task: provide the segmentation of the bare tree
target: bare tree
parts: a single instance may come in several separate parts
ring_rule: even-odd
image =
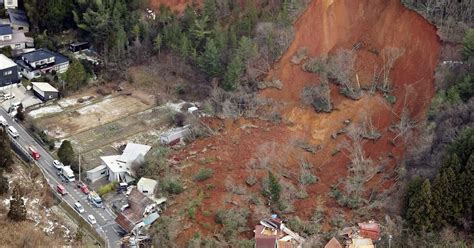
[[[400,115],[398,115],[394,112],[392,110],[392,113],[396,115],[399,120],[399,121],[390,127],[389,130],[397,134],[396,135],[392,140],[392,142],[394,145],[399,138],[403,138],[405,142],[406,142],[411,135],[413,130],[417,127],[417,123],[412,119],[410,110],[409,109],[407,105],[407,100],[410,94],[410,90],[406,90],[405,93],[403,106]]]
[[[390,73],[397,59],[401,57],[405,51],[406,50],[402,48],[398,48],[390,47],[388,48],[384,48],[381,53],[381,54],[383,61],[383,65],[381,70],[382,78],[382,85],[380,86],[380,90],[384,92],[390,92],[391,88]]]

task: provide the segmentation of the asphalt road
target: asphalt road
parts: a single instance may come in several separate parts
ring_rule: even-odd
[[[91,214],[94,216],[97,222],[93,227],[97,230],[99,234],[105,238],[108,245],[108,247],[120,247],[120,237],[117,232],[119,228],[115,221],[115,215],[109,206],[104,202],[105,209],[93,207],[87,199],[87,196],[78,189],[75,182],[67,183],[62,183],[60,177],[56,174],[59,172],[52,164],[54,159],[49,152],[44,149],[28,132],[11,117],[7,113],[3,108],[0,108],[0,115],[4,117],[8,121],[8,125],[12,126],[18,130],[19,136],[14,140],[26,150],[30,146],[40,153],[40,158],[37,162],[38,165],[43,168],[46,179],[52,188],[56,191],[56,186],[59,182],[64,185],[68,193],[64,196],[62,196],[63,201],[67,202],[72,207],[75,202],[79,201],[86,211],[81,214],[77,213],[87,220],[87,216]]]

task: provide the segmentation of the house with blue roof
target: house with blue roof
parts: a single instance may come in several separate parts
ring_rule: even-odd
[[[25,77],[30,80],[34,78],[37,78],[44,74],[51,73],[63,73],[67,71],[69,67],[70,62],[68,58],[61,54],[53,52],[45,48],[41,48],[34,51],[22,54],[15,61],[18,65],[20,69],[21,74]]]

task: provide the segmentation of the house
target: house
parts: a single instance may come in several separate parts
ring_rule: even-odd
[[[1,1],[3,2],[5,9],[13,9],[18,8],[18,0],[5,0]]]
[[[40,77],[43,74],[55,72],[58,73],[62,73],[66,72],[69,67],[69,59],[66,57],[58,53],[56,53],[44,48],[40,48],[31,52],[21,54],[19,58],[14,61],[19,65],[21,74],[29,80]]]
[[[161,211],[157,203],[152,200],[135,188],[133,188],[128,197],[128,207],[116,216],[115,222],[125,231],[129,233],[136,231],[144,226],[148,226],[156,220],[159,216],[158,212]]]
[[[359,233],[359,235],[363,237],[364,238],[369,238],[374,241],[379,240],[380,238],[380,233],[381,231],[379,225],[373,221],[368,221],[370,222],[358,223]]]
[[[49,83],[41,82],[32,82],[32,88],[34,93],[37,97],[43,101],[46,101],[58,98],[59,96],[59,91],[51,85]]]
[[[6,86],[13,84],[15,84],[19,82],[18,71],[17,65],[10,59],[4,55],[0,53],[0,88]]]
[[[260,220],[260,225],[256,226],[254,231],[255,235],[255,248],[300,248],[305,241],[305,239],[300,236],[289,229],[285,225],[282,221],[275,216],[272,216],[272,218]]]
[[[8,10],[7,8],[7,14],[9,18],[11,27],[15,30],[21,31],[24,32],[29,32],[29,24],[27,16],[24,10],[16,9],[9,8]],[[5,0],[6,3],[9,0]]]
[[[75,43],[71,43],[69,47],[69,50],[72,52],[78,52],[89,49],[90,48],[90,44],[87,42],[79,42]]]
[[[185,125],[187,126],[172,129],[160,135],[160,141],[162,144],[169,145],[173,145],[177,143],[188,135],[190,134],[190,125]]]
[[[33,43],[33,39],[32,38],[26,37],[24,33],[16,30],[13,30],[9,24],[0,24],[0,48],[7,47],[5,46],[10,46],[12,50],[25,49],[27,45]]]
[[[129,182],[134,180],[133,176],[132,167],[133,164],[143,162],[145,156],[151,148],[150,146],[132,143],[128,143],[123,151],[122,155],[104,156],[100,157],[103,164],[107,169],[108,180],[112,182],[114,181],[125,182]]]
[[[137,185],[137,189],[142,193],[150,197],[154,195],[155,189],[158,184],[159,183],[155,180],[147,178],[142,177],[138,182]]]

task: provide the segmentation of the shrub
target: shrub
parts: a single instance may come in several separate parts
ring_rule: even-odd
[[[207,168],[203,168],[194,176],[193,180],[198,181],[203,181],[211,177],[214,173],[213,169]]]
[[[101,187],[99,189],[97,193],[101,196],[102,196],[116,189],[116,188],[118,184],[118,182],[111,182],[111,183],[104,185]]]
[[[326,66],[326,59],[324,58],[313,58],[303,64],[303,70],[307,72],[317,73],[320,74],[325,73],[327,69]]]
[[[322,84],[317,86],[310,86],[304,87],[302,93],[301,92],[301,97],[304,103],[310,105],[314,108],[316,112],[326,112],[328,113],[332,111],[332,106],[330,94],[330,90],[329,86],[325,83]]]
[[[245,209],[232,209],[228,210],[218,210],[215,216],[215,223],[223,225],[222,233],[227,240],[234,238],[238,234],[242,232],[247,230],[247,219],[249,212]]]
[[[307,185],[316,183],[319,179],[318,177],[312,174],[310,170],[303,168],[302,167],[300,174],[300,178],[299,180],[302,185]]]
[[[246,184],[250,186],[252,186],[256,184],[257,180],[257,178],[253,175],[249,175],[246,179]]]
[[[183,192],[184,190],[184,189],[180,181],[176,179],[162,179],[160,183],[160,188],[161,190],[170,194],[179,194]]]

